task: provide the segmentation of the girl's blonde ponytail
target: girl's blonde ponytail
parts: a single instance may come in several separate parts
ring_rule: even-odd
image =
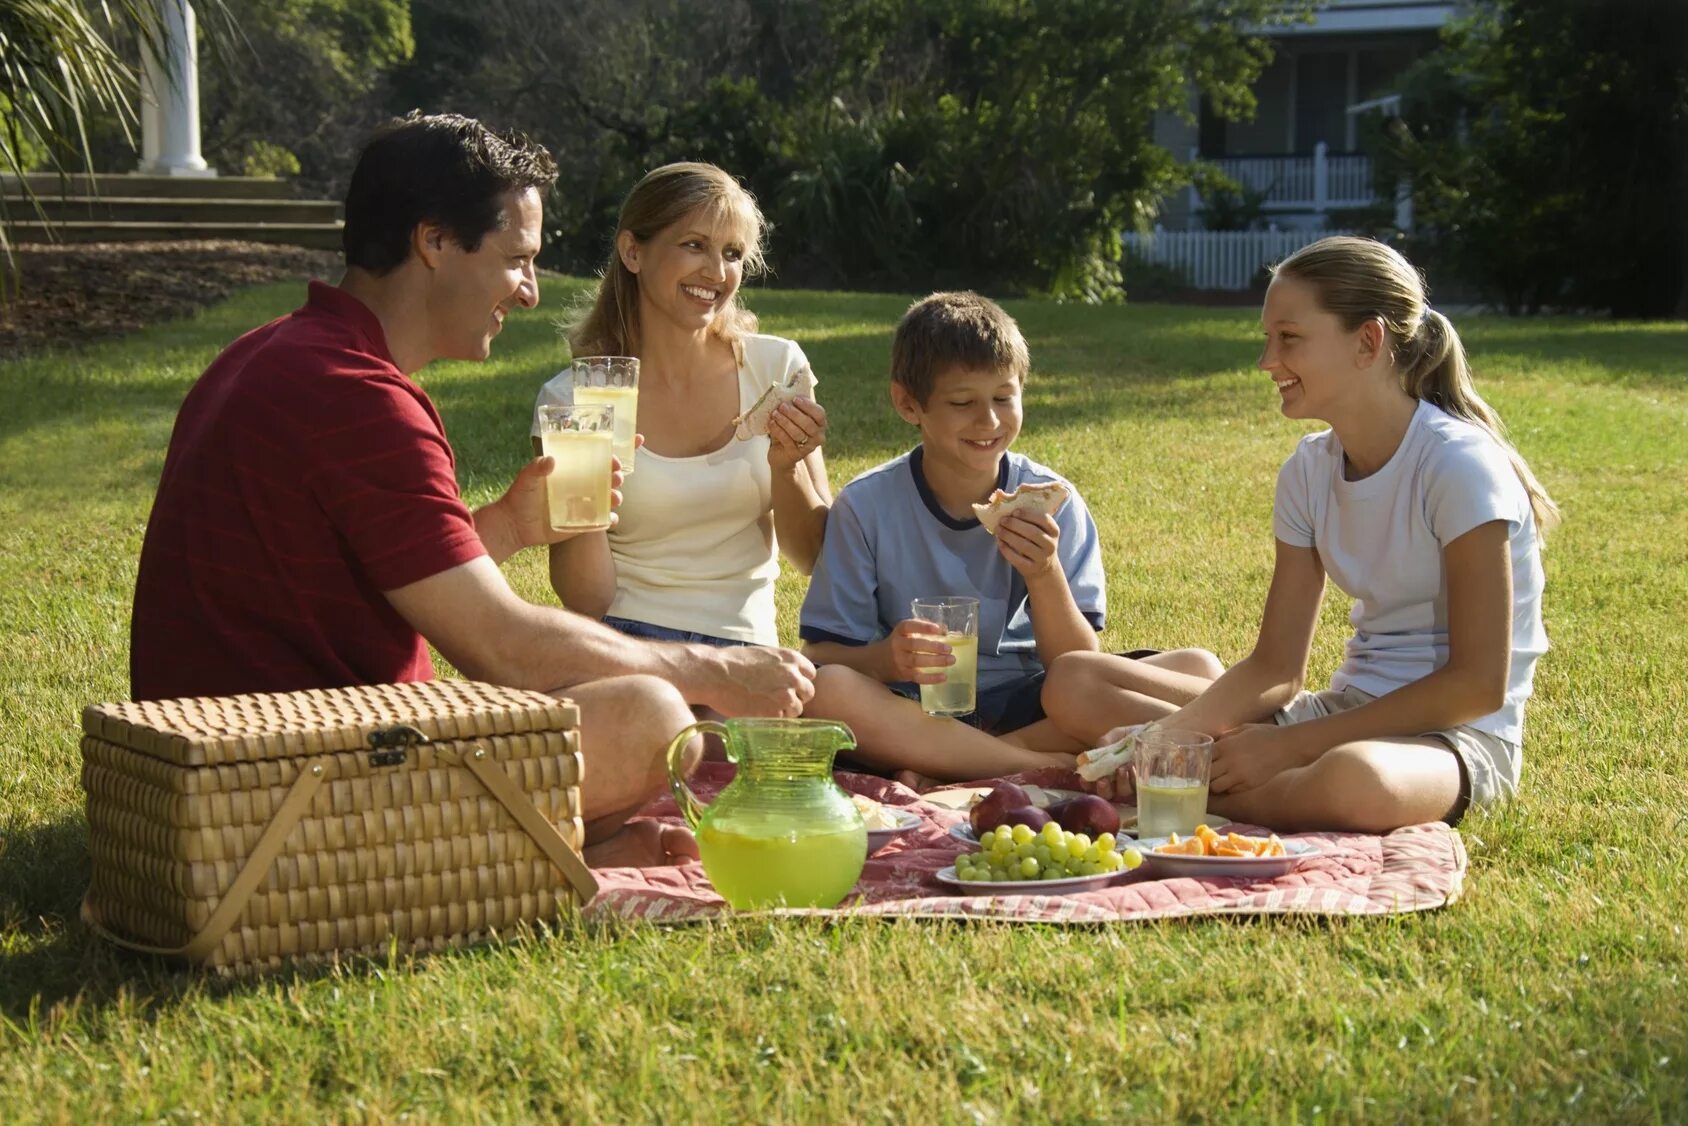
[[[1561,511],[1508,438],[1503,421],[1476,391],[1463,344],[1451,321],[1439,311],[1426,307],[1414,338],[1407,342],[1407,351],[1416,353],[1401,371],[1404,388],[1414,398],[1432,403],[1448,413],[1486,430],[1505,451],[1530,500],[1539,532],[1544,532],[1558,524]]]

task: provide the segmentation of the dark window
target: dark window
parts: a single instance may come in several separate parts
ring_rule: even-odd
[[[1203,95],[1200,101],[1198,142],[1199,152],[1202,157],[1211,159],[1226,155],[1226,121],[1215,113],[1209,99]]]
[[[1346,110],[1348,102],[1348,51],[1298,53],[1296,76],[1296,117],[1295,144],[1297,153],[1311,153],[1320,141],[1324,141],[1332,152],[1346,150]]]

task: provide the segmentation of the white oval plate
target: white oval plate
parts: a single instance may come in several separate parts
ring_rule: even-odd
[[[979,844],[979,840],[968,823],[962,822],[951,826],[948,833],[957,839],[973,845]],[[1121,840],[1135,838],[1136,830],[1133,826],[1123,826],[1120,830],[1115,833],[1116,847]],[[1122,851],[1117,846],[1115,851]]]
[[[1086,876],[1076,876],[1050,880],[997,881],[965,881],[957,877],[954,866],[949,866],[935,874],[940,882],[973,894],[1028,895],[1063,894],[1098,890],[1129,874],[1129,870]]]
[[[1303,860],[1319,855],[1319,850],[1306,842],[1290,839],[1281,840],[1288,855],[1277,857],[1228,857],[1160,854],[1153,851],[1154,847],[1168,842],[1167,836],[1140,840],[1137,846],[1154,877],[1188,876],[1199,878],[1205,877],[1236,876],[1255,878],[1270,878],[1289,872]]]
[[[919,826],[924,820],[917,814],[908,810],[891,807],[886,807],[898,818],[899,824],[889,829],[869,830],[867,834],[868,842],[868,854],[871,855],[887,845],[895,836]]]

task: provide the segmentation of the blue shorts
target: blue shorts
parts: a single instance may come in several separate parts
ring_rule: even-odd
[[[745,647],[754,643],[739,640],[722,638],[691,631],[680,630],[624,618],[607,616],[602,619],[604,624],[629,636],[647,640],[697,643],[721,647]]]
[[[1042,670],[977,693],[975,712],[957,719],[989,734],[1002,735],[1024,728],[1045,718],[1040,696],[1046,673]],[[911,683],[897,683],[889,686],[897,695],[919,701],[919,686]]]

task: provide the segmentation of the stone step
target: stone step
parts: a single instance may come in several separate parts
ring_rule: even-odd
[[[100,196],[242,199],[294,199],[296,194],[291,181],[270,177],[179,177],[124,174],[72,175],[62,178],[52,173],[28,173],[25,178],[31,191],[40,196]],[[9,196],[20,194],[18,176],[0,174],[0,191]]]
[[[33,203],[20,196],[7,194],[4,203],[6,214],[17,218],[46,219],[55,223],[63,221],[139,221],[177,223],[333,223],[340,218],[340,205],[329,201],[272,199],[221,199],[133,197],[109,195],[66,198],[37,195]]]
[[[342,244],[340,223],[255,222],[210,222],[76,221],[56,222],[49,227],[33,219],[8,223],[8,236],[15,243],[38,242],[113,242],[214,240],[260,242],[338,250]]]

